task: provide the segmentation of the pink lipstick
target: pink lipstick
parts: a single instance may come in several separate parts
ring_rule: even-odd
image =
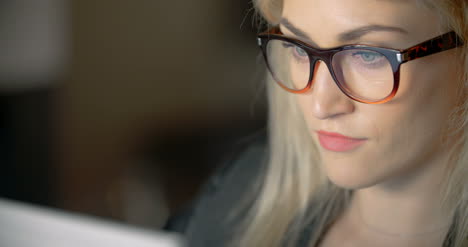
[[[322,147],[328,150],[336,152],[343,152],[351,150],[356,148],[364,143],[367,139],[358,138],[354,138],[342,135],[338,133],[329,132],[323,131],[317,131],[319,141]]]

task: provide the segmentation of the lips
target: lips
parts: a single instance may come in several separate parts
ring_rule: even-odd
[[[363,144],[368,140],[364,138],[354,138],[342,135],[338,133],[329,132],[323,131],[317,131],[319,142],[322,147],[328,150],[336,152],[344,152],[352,150],[358,147]]]

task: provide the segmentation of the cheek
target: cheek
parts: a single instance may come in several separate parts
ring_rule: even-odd
[[[453,50],[437,54],[421,59],[410,62],[402,65],[400,76],[400,85],[397,94],[392,103],[400,103],[407,106],[409,110],[418,111],[431,111],[438,114],[446,112],[453,108],[456,103],[457,97],[459,69],[454,58]]]
[[[413,146],[425,146],[419,142],[427,141],[427,140],[441,137],[442,131],[446,128],[450,116],[457,104],[457,94],[459,82],[458,71],[453,59],[453,54],[447,52],[430,56],[423,59],[413,61],[402,65],[400,77],[400,86],[396,96],[386,104],[381,105],[379,113],[383,119],[387,119],[386,123],[382,123],[382,126],[389,126],[389,132],[394,132],[396,137],[402,135],[406,137],[408,143],[416,142]]]

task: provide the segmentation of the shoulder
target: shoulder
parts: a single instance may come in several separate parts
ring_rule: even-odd
[[[238,182],[247,180],[257,173],[261,167],[260,163],[265,156],[267,141],[266,135],[264,131],[262,131],[249,136],[239,141],[224,159],[224,161],[213,174],[202,190],[202,195],[214,194],[224,192],[219,189],[227,189],[228,186]]]
[[[215,246],[223,246],[233,232],[235,226],[239,219],[229,217],[245,206],[249,206],[248,197],[255,189],[257,177],[261,175],[264,161],[266,157],[267,148],[267,138],[264,130],[239,142],[223,164],[219,167],[203,187],[194,203],[183,215],[179,222],[183,225],[176,230],[184,234],[192,246],[202,246],[206,247]]]

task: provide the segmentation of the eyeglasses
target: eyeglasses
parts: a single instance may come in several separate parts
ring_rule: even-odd
[[[384,103],[392,99],[398,90],[401,64],[420,58],[464,45],[460,37],[453,31],[434,38],[404,50],[400,50],[364,45],[347,45],[325,50],[314,48],[300,40],[284,36],[278,26],[258,35],[258,44],[262,50],[268,68],[273,78],[283,89],[293,93],[303,93],[311,88],[316,64],[320,60],[326,64],[333,79],[341,91],[350,98],[356,101],[369,104],[377,104]]]

